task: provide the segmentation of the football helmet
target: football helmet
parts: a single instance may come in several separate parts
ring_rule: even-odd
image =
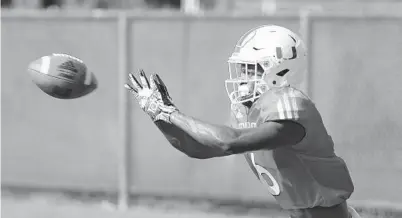
[[[253,102],[265,91],[274,87],[281,87],[289,84],[294,86],[301,82],[306,70],[306,59],[307,53],[306,48],[301,38],[290,30],[283,27],[272,25],[264,25],[252,29],[242,36],[235,46],[235,49],[228,61],[230,77],[225,82],[227,92],[232,104],[238,103]]]

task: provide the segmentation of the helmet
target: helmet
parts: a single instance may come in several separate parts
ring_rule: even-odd
[[[244,35],[240,39],[237,43],[233,52],[228,61],[230,77],[225,82],[227,92],[232,104],[236,103],[253,102],[260,97],[261,94],[274,87],[282,87],[288,85],[297,85],[304,76],[306,69],[306,60],[307,52],[304,44],[300,37],[291,31],[283,27],[272,25],[265,25],[251,29]]]

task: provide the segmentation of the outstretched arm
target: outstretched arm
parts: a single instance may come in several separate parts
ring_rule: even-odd
[[[300,141],[304,136],[304,128],[298,123],[290,121],[272,121],[263,123],[259,127],[250,129],[237,129],[222,125],[216,125],[208,123],[186,115],[180,112],[173,112],[170,117],[171,124],[160,120],[155,123],[163,133],[170,143],[176,148],[189,156],[194,158],[203,159],[242,153],[262,149],[273,149],[280,146],[293,145]]]
[[[141,84],[131,73],[129,75],[132,86],[125,84],[125,87],[132,93],[142,109],[147,113],[173,146],[189,156],[194,158],[203,159],[224,156],[262,149],[273,149],[280,146],[292,145],[297,143],[303,138],[305,133],[303,126],[295,122],[289,120],[271,121],[266,122],[260,125],[256,128],[246,129],[237,129],[221,125],[211,124],[186,115],[178,111],[172,102],[166,87],[163,82],[157,74],[151,76],[150,82],[145,76],[145,72],[141,70],[139,74]]]

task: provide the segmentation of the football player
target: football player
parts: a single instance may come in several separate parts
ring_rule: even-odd
[[[230,77],[225,82],[232,109],[232,126],[219,125],[208,123],[180,112],[173,103],[165,85],[157,74],[151,75],[149,81],[142,69],[139,74],[139,80],[129,73],[131,84],[124,85],[135,97],[144,111],[148,114],[173,146],[190,157],[200,159],[205,159],[239,154],[243,154],[252,171],[282,208],[288,212],[291,218],[342,218],[359,217],[355,210],[347,204],[346,200],[350,197],[355,188],[344,160],[335,154],[333,140],[327,132],[319,112],[310,98],[296,87],[306,70],[306,48],[300,37],[286,28],[272,25],[265,25],[250,30],[239,40],[232,55],[228,60]]]

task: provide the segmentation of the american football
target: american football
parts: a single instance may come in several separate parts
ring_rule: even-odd
[[[97,88],[97,80],[93,73],[89,72],[86,65],[82,60],[67,54],[51,54],[53,55],[44,56],[31,62],[28,67],[28,71],[34,83],[44,92],[53,97],[61,99],[72,99],[84,96],[92,92]]]

